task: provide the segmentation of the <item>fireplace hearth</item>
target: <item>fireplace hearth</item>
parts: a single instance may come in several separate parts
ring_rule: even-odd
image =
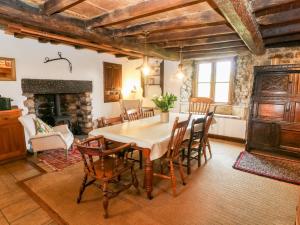
[[[87,134],[92,128],[92,104],[91,98],[92,86],[90,81],[73,81],[51,80],[41,80],[23,79],[22,82],[23,95],[27,97],[23,104],[28,108],[28,114],[34,114],[50,125],[54,126],[56,125],[67,124],[74,134],[78,135],[83,134]]]

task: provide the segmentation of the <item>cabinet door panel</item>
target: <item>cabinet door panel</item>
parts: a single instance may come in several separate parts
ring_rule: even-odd
[[[280,136],[279,141],[280,139],[280,144],[279,144],[281,149],[297,152],[300,152],[300,124],[290,123],[292,124],[288,124],[280,125]]]
[[[265,74],[256,78],[256,95],[263,96],[287,96],[289,93],[289,75],[287,74]]]
[[[292,84],[292,89],[291,87],[292,91],[291,91],[292,96],[300,97],[300,74],[298,73],[294,74],[290,74],[289,79],[290,84]]]
[[[251,142],[251,148],[257,148],[255,147],[262,148],[270,148],[275,146],[276,144],[276,140],[277,132],[276,134],[275,124],[271,123],[264,122],[258,121],[253,121],[251,126],[252,126],[250,130],[251,130],[251,134],[250,140],[251,138],[250,144]]]
[[[269,102],[263,101],[265,102],[255,102],[254,104],[253,111],[254,109],[253,116],[255,118],[260,119],[267,120],[284,121],[288,119],[288,115],[289,116],[287,111],[289,104],[285,102],[273,102],[267,101]]]

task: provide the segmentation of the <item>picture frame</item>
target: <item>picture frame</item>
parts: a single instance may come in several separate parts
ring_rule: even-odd
[[[13,58],[0,57],[0,81],[16,81],[16,72],[15,59]]]

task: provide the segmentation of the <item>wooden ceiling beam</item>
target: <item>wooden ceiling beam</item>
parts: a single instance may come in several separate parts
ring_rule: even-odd
[[[290,24],[274,28],[270,28],[264,29],[262,30],[262,34],[263,38],[275,37],[278,36],[287,35],[291,34],[300,33],[300,23],[295,23],[297,24]]]
[[[215,26],[211,26],[207,27],[196,28],[185,30],[172,31],[168,32],[158,33],[154,33],[149,35],[147,41],[149,43],[167,42],[170,41],[185,40],[205,37],[214,36],[220,35],[231,34],[235,33],[231,28],[226,25],[219,25]],[[140,38],[140,40],[144,40],[144,38]]]
[[[284,36],[269,38],[265,39],[264,41],[266,45],[270,45],[272,44],[288,42],[293,41],[300,41],[300,34],[298,33],[296,34],[295,34]]]
[[[241,41],[232,42],[220,43],[216,44],[202,45],[191,46],[185,47],[185,45],[182,49],[182,52],[197,51],[214,50],[224,49],[238,47],[245,47],[245,44],[240,40]],[[170,48],[171,50],[180,51],[180,48],[176,47],[177,48]]]
[[[43,15],[39,13],[39,9],[28,5],[23,2],[19,0],[12,0],[8,1],[4,0],[0,0],[0,19],[8,21],[33,28],[37,30],[43,31],[54,34],[53,33],[75,39],[83,39],[88,42],[93,42],[97,44],[108,45],[115,49],[115,50],[130,51],[140,54],[143,53],[142,49],[136,43],[125,38],[112,38],[103,30],[91,31],[87,30],[83,21],[76,19],[66,17],[56,14],[50,17]],[[167,59],[172,60],[178,60],[178,54],[173,52],[167,51],[156,46],[152,45],[148,45],[147,52],[148,55],[154,57]]]
[[[184,61],[185,60],[196,59],[214,59],[221,58],[223,59],[227,57],[233,57],[239,54],[238,52],[223,52],[221,53],[213,53],[197,54],[192,54],[183,56]]]
[[[248,50],[246,46],[241,46],[239,47],[230,47],[222,49],[217,49],[195,50],[183,52],[183,55],[195,54],[199,54],[214,53],[231,52],[235,52],[246,51]]]
[[[15,25],[9,24],[6,29],[6,32],[9,33],[16,35],[21,35],[38,39],[38,41],[42,43],[46,43],[49,42],[53,44],[57,44],[61,43],[74,46],[76,49],[85,48],[97,51],[105,51],[112,52],[120,54],[125,54],[129,56],[140,57],[142,57],[142,54],[139,54],[134,52],[119,50],[113,48],[106,45],[96,44],[91,43],[84,40],[76,39],[71,38],[45,32],[43,32],[28,28]]]
[[[92,19],[86,23],[90,29],[101,27],[105,26],[118,24],[127,21],[133,20],[139,18],[145,17],[164,12],[184,7],[202,2],[204,0],[153,0],[149,1],[142,1],[134,5],[131,5],[125,8],[121,8],[97,17]]]
[[[298,9],[287,10],[289,11],[284,11],[277,13],[263,16],[259,17],[256,19],[259,24],[262,25],[267,25],[283,23],[295,21],[300,20],[300,8],[296,8]]]
[[[226,22],[222,16],[221,16],[213,10],[208,10],[206,11],[202,11],[198,13],[194,13],[189,15],[185,15],[174,18],[142,24],[132,26],[122,30],[114,30],[114,35],[119,36],[127,36],[141,34],[146,31],[151,33],[156,32],[174,29],[179,29],[196,27],[214,25],[221,24]]]
[[[229,35],[224,35],[212,37],[203,38],[199,39],[195,39],[179,41],[173,41],[161,43],[158,43],[158,46],[165,48],[171,48],[183,46],[207,45],[208,44],[222,43],[238,41],[242,41],[241,40],[238,35],[234,34],[227,34]]]
[[[238,34],[252,53],[259,55],[263,54],[265,51],[263,40],[257,24],[255,19],[252,13],[251,8],[248,1],[244,0],[212,0],[216,5],[222,13],[227,20]]]
[[[45,14],[49,16],[55,13],[61,12],[71,7],[84,1],[85,0],[47,0],[43,5],[43,11]]]
[[[258,11],[278,6],[285,4],[296,2],[298,0],[255,0],[253,6],[253,11]]]

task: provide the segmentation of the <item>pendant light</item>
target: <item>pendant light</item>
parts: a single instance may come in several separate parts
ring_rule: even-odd
[[[141,67],[142,74],[145,76],[148,76],[150,74],[151,70],[150,65],[149,67],[148,56],[146,55],[147,53],[147,37],[148,33],[149,32],[145,31],[144,48],[144,50],[143,63]]]
[[[181,80],[185,77],[185,75],[183,71],[183,67],[182,56],[182,45],[180,45],[180,62],[178,66],[178,71],[177,69],[176,77]]]

